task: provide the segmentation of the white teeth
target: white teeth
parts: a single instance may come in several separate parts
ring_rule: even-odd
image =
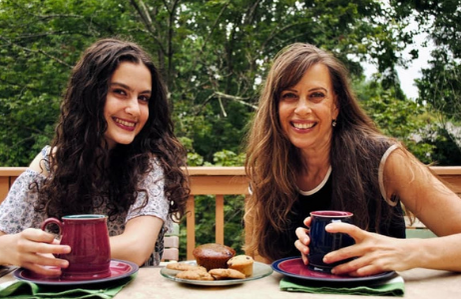
[[[295,128],[302,129],[307,129],[311,128],[316,124],[314,123],[293,123],[293,125]]]
[[[116,118],[113,120],[118,123],[128,127],[134,127],[135,125],[135,123],[129,122]]]

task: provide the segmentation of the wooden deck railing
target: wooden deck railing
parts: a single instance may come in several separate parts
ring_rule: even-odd
[[[187,252],[186,256],[188,260],[193,259],[192,251],[195,247],[195,201],[194,199],[196,195],[215,195],[216,205],[216,213],[215,217],[216,221],[215,238],[217,243],[224,244],[224,195],[248,194],[248,184],[243,167],[188,167],[191,183],[191,194],[187,204],[188,213],[186,219],[187,243]],[[452,167],[433,167],[431,168],[456,194],[461,194],[461,166],[456,166]],[[3,201],[15,179],[27,168],[23,167],[0,167],[0,203]]]

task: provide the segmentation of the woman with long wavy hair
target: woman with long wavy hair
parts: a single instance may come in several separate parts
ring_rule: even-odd
[[[156,265],[160,262],[163,251],[163,235],[171,227],[172,223],[183,216],[190,188],[185,171],[185,150],[174,135],[166,92],[159,73],[148,54],[136,44],[118,39],[102,39],[90,46],[73,69],[61,107],[61,112],[52,144],[44,148],[27,169],[15,182],[0,208],[0,264],[15,264],[45,275],[57,275],[61,271],[48,266],[67,267],[67,261],[55,258],[51,254],[67,253],[70,249],[54,240],[54,234],[40,230],[40,224],[46,217],[58,217],[76,214],[103,214],[108,216],[108,225],[112,258],[132,261],[138,264]]]
[[[422,221],[439,236],[454,236],[439,238],[454,248],[461,243],[460,235],[454,235],[461,232],[461,202],[456,194],[443,184],[398,141],[382,134],[361,108],[350,86],[347,71],[343,64],[330,53],[308,44],[296,43],[282,50],[276,57],[267,78],[259,100],[259,108],[253,120],[247,139],[247,150],[246,171],[250,181],[251,196],[246,203],[245,225],[246,237],[245,249],[248,254],[266,262],[293,256],[300,256],[307,265],[309,237],[306,226],[310,225],[310,212],[318,210],[345,210],[353,213],[354,225],[331,224],[327,231],[349,233],[357,244],[334,252],[326,256],[325,262],[330,263],[353,257],[357,258],[332,269],[335,274],[348,273],[361,276],[389,270],[400,270],[418,266],[461,270],[461,262],[454,265],[446,262],[441,254],[436,261],[422,261],[416,255],[410,260],[404,255],[414,250],[426,249],[429,255],[440,245],[420,243],[405,239],[404,207]],[[451,251],[451,257],[461,261],[461,254]],[[446,222],[438,221],[443,216]]]

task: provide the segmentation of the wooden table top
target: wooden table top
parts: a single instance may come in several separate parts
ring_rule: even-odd
[[[300,298],[304,299],[309,298],[327,298],[331,299],[352,298],[391,298],[388,296],[367,296],[328,294],[317,294],[289,292],[279,290],[279,282],[283,276],[275,272],[265,278],[245,282],[241,284],[228,286],[201,286],[179,283],[168,279],[162,276],[160,272],[161,268],[157,267],[140,268],[136,278],[119,293],[115,297],[115,299],[153,299],[157,298],[166,299],[216,299],[220,298],[233,299],[255,299],[262,298],[266,299],[275,298]],[[404,298],[409,299],[432,299],[461,298],[461,289],[459,286],[461,282],[461,273],[423,269],[418,268],[406,271],[398,272],[405,282],[405,293]],[[11,273],[0,279],[0,283],[15,279]]]

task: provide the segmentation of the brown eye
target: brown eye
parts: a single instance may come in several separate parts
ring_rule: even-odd
[[[320,92],[316,92],[312,94],[311,97],[317,98],[322,97],[324,97],[324,94]]]
[[[281,99],[284,100],[295,99],[297,98],[296,94],[292,93],[284,93],[283,95],[282,93]]]
[[[126,95],[126,92],[124,90],[120,89],[113,89],[112,92],[116,94],[122,95]]]
[[[143,96],[139,96],[138,99],[143,102],[147,102],[145,103],[149,102],[150,96],[141,95]]]

